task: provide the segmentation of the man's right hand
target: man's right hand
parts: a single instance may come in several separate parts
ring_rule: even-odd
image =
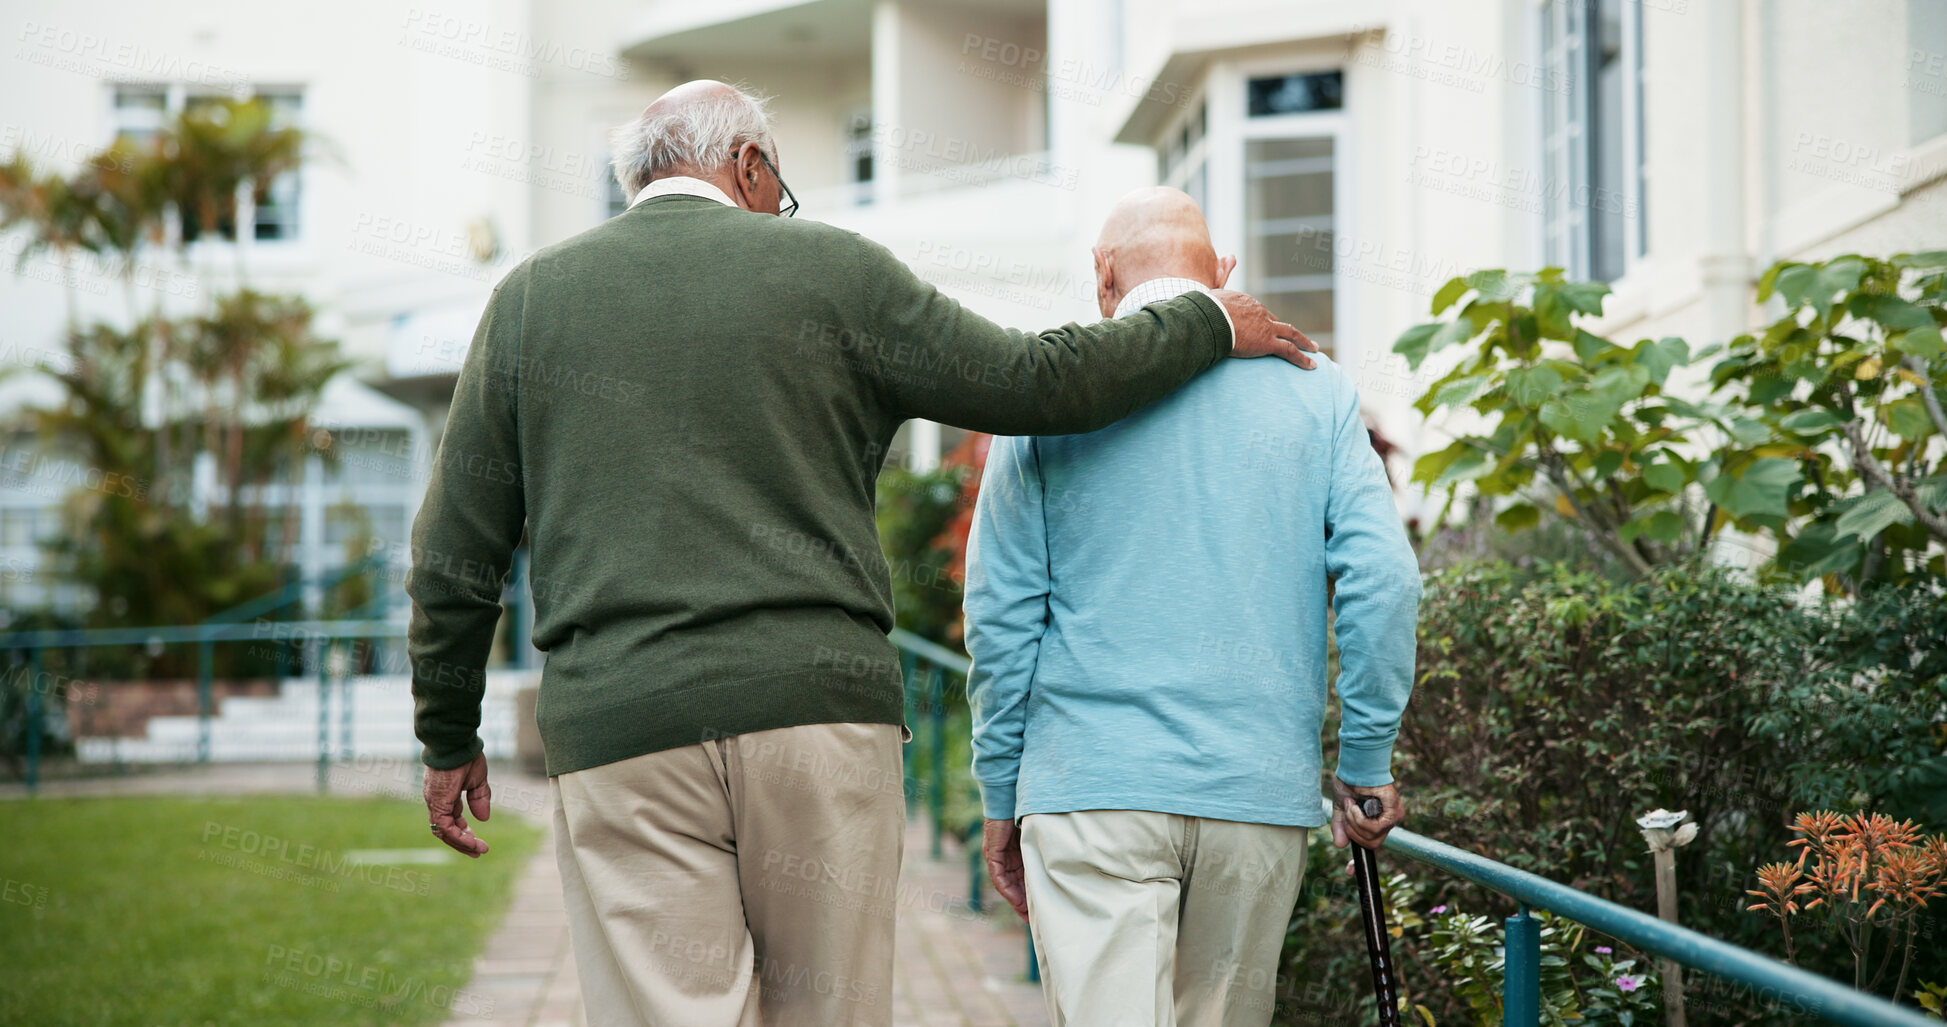
[[[1305,369],[1312,369],[1317,365],[1306,353],[1319,351],[1319,346],[1292,325],[1275,320],[1263,304],[1248,294],[1226,289],[1217,289],[1210,294],[1224,306],[1234,327],[1235,335],[1231,356],[1241,358],[1277,356]]]
[[[1378,849],[1391,829],[1404,820],[1403,802],[1394,784],[1373,787],[1353,786],[1334,776],[1331,782],[1334,801],[1334,810],[1331,824],[1335,846],[1343,848],[1349,841],[1369,849]],[[1380,802],[1381,816],[1375,819],[1366,817],[1360,807],[1364,798],[1375,798]]]
[[[1020,829],[1015,821],[987,819],[983,825],[982,849],[989,876],[997,891],[1025,922],[1029,919],[1021,846]]]

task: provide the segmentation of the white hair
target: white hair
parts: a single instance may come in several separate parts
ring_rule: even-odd
[[[733,87],[680,104],[667,111],[643,115],[612,130],[609,137],[614,173],[626,196],[632,197],[656,178],[676,168],[707,170],[723,166],[746,142],[754,142],[768,159],[777,163],[767,100]]]

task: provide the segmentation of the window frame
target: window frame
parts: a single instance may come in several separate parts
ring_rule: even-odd
[[[1596,237],[1591,210],[1594,189],[1595,123],[1598,100],[1595,89],[1592,23],[1600,17],[1599,0],[1537,0],[1531,24],[1536,55],[1545,79],[1535,103],[1535,153],[1543,178],[1543,204],[1535,219],[1537,253],[1542,264],[1563,267],[1569,279],[1593,279]],[[1649,77],[1643,47],[1643,6],[1640,0],[1620,0],[1621,123],[1623,228],[1621,268],[1609,284],[1629,281],[1649,259],[1647,201],[1650,174],[1646,154],[1645,88]],[[1552,207],[1557,195],[1564,197],[1566,221],[1558,226]],[[1564,90],[1545,88],[1558,75],[1567,75]],[[1564,152],[1551,152],[1559,135]],[[1554,115],[1558,107],[1569,114],[1560,120]],[[1575,53],[1557,53],[1561,47],[1571,47]]]
[[[1235,253],[1239,261],[1230,281],[1231,287],[1249,291],[1255,285],[1247,248],[1245,161],[1248,142],[1255,139],[1298,138],[1331,138],[1333,146],[1332,228],[1334,244],[1331,290],[1333,305],[1330,357],[1342,366],[1355,366],[1359,356],[1359,320],[1352,280],[1338,258],[1336,241],[1353,235],[1355,228],[1354,156],[1356,152],[1357,78],[1339,54],[1289,54],[1277,57],[1214,63],[1195,96],[1209,105],[1204,141],[1208,157],[1205,213],[1220,255]],[[1248,83],[1251,78],[1341,71],[1346,92],[1338,109],[1251,117],[1248,112]],[[1170,135],[1180,128],[1180,118],[1170,122]],[[1169,133],[1157,137],[1158,148],[1166,143]]]
[[[122,135],[121,105],[116,101],[123,90],[152,91],[163,95],[162,119],[178,116],[194,100],[209,98],[245,100],[272,95],[294,95],[297,99],[294,124],[301,129],[307,128],[311,86],[302,82],[270,81],[248,83],[232,89],[197,87],[183,81],[126,80],[105,81],[104,145],[113,145]],[[242,190],[238,201],[237,218],[232,238],[205,233],[184,245],[191,254],[208,251],[220,254],[240,246],[247,254],[260,253],[271,255],[301,252],[309,241],[306,227],[313,222],[310,192],[304,181],[304,169],[300,167],[293,205],[295,232],[282,238],[262,239],[257,237],[257,206],[250,190]],[[180,233],[180,218],[171,218],[170,233]]]

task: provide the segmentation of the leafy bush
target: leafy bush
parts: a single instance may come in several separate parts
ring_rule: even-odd
[[[1870,590],[1856,600],[1803,605],[1795,594],[1750,583],[1720,569],[1679,564],[1623,581],[1561,567],[1526,573],[1504,565],[1463,565],[1429,574],[1420,618],[1419,680],[1403,721],[1395,769],[1408,805],[1407,827],[1637,909],[1655,910],[1653,869],[1634,817],[1651,808],[1687,809],[1701,828],[1697,843],[1678,850],[1679,913],[1685,927],[1783,957],[1778,931],[1743,911],[1753,870],[1784,846],[1792,812],[1810,807],[1880,812],[1940,830],[1947,698],[1947,598],[1931,586]],[[1301,903],[1286,952],[1290,980],[1361,980],[1363,954],[1355,904],[1331,884]],[[1416,949],[1409,933],[1400,959],[1415,1001],[1427,1004],[1441,1023],[1465,1022],[1465,1003],[1441,964]],[[1439,879],[1442,903],[1495,918],[1513,912],[1510,900],[1416,868],[1413,879]],[[1692,1024],[1777,1022],[1741,1000],[1692,1012]],[[1796,939],[1799,958],[1809,966],[1839,965],[1843,940],[1825,932]],[[1912,981],[1947,977],[1947,952],[1937,945],[1916,954]],[[1343,852],[1314,852],[1325,872],[1343,870]]]
[[[1821,579],[1835,593],[1947,573],[1947,346],[1947,250],[1881,259],[1850,255],[1815,264],[1780,262],[1761,278],[1757,299],[1779,301],[1786,312],[1761,333],[1695,349],[1683,339],[1665,338],[1619,345],[1576,325],[1576,317],[1600,316],[1607,286],[1566,280],[1557,267],[1526,275],[1486,269],[1448,282],[1433,296],[1432,313],[1451,317],[1410,328],[1393,347],[1416,369],[1446,347],[1461,347],[1459,358],[1415,403],[1423,414],[1464,411],[1485,423],[1416,461],[1412,478],[1453,503],[1464,493],[1493,500],[1497,524],[1516,531],[1560,518],[1639,575],[1705,551],[1726,527],[1771,538],[1777,548],[1768,573],[1793,582]],[[1688,367],[1721,352],[1707,379],[1685,389]]]
[[[1746,526],[1774,531],[1781,546],[1777,568],[1794,581],[1827,576],[1833,589],[1874,581],[1901,582],[1919,574],[1947,575],[1947,556],[1935,551],[1947,538],[1947,415],[1947,347],[1940,330],[1947,321],[1947,250],[1882,260],[1848,255],[1817,264],[1779,263],[1759,282],[1759,302],[1777,297],[1787,312],[1760,334],[1739,337],[1711,373],[1711,381],[1761,418],[1770,436],[1729,456],[1725,467],[1747,478],[1761,474],[1778,485],[1777,494],[1750,512]]]

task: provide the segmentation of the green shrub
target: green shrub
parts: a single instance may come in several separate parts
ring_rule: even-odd
[[[1412,830],[1495,858],[1638,910],[1655,910],[1653,869],[1634,818],[1655,807],[1688,810],[1701,828],[1697,842],[1677,850],[1680,922],[1713,936],[1782,957],[1776,927],[1745,911],[1755,869],[1782,848],[1797,809],[1869,810],[1914,819],[1931,831],[1943,827],[1947,693],[1947,599],[1933,586],[1869,590],[1854,602],[1805,602],[1794,592],[1758,586],[1720,569],[1675,564],[1630,581],[1559,567],[1526,572],[1500,564],[1459,566],[1428,575],[1420,620],[1419,680],[1402,724],[1396,767]],[[1343,852],[1317,855],[1325,888],[1301,904],[1287,947],[1287,975],[1294,983],[1363,972],[1356,905],[1342,893]],[[1469,1022],[1459,991],[1408,931],[1400,941],[1409,987],[1443,1024]],[[1456,909],[1497,919],[1514,911],[1510,900],[1409,865],[1426,894]],[[1826,932],[1798,940],[1801,962],[1817,970],[1841,965],[1840,940]],[[1914,980],[1947,976],[1947,946],[1916,957]],[[1749,1019],[1725,1019],[1740,1001],[1714,1002],[1690,1023],[1766,1022],[1759,1010]]]

